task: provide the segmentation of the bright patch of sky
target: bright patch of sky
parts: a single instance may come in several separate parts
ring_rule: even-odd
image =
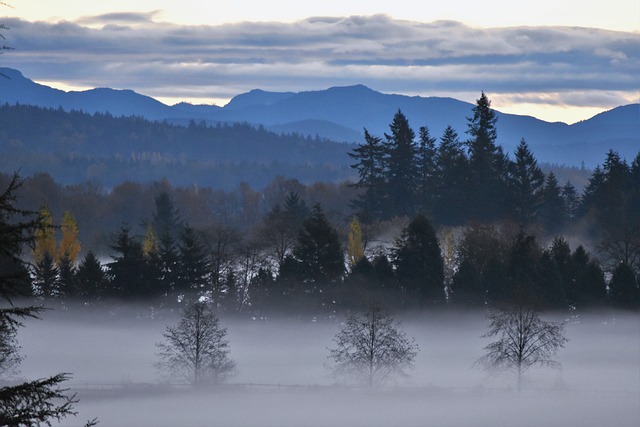
[[[640,101],[640,2],[636,0],[611,0],[604,2],[541,0],[534,2],[458,0],[443,2],[417,2],[413,0],[324,1],[314,2],[274,0],[270,1],[130,0],[99,2],[80,0],[11,0],[12,9],[2,8],[6,18],[0,18],[8,27],[6,44],[17,48],[2,57],[1,65],[15,68],[36,81],[66,90],[108,87],[132,89],[169,104],[180,102],[225,104],[233,96],[257,88],[274,91],[322,90],[332,86],[364,84],[379,92],[427,96],[449,96],[473,103],[482,89],[489,95],[496,110],[531,115],[550,121],[575,122],[616,106]]]

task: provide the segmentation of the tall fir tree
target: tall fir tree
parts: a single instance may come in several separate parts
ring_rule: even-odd
[[[386,150],[381,138],[373,137],[365,128],[364,133],[365,143],[359,146],[347,154],[357,162],[350,166],[358,171],[359,181],[353,185],[360,190],[356,199],[351,201],[353,207],[356,208],[365,222],[370,222],[371,220],[384,218],[387,207],[386,201],[388,197],[386,175]]]
[[[444,300],[444,265],[440,247],[434,230],[431,224],[424,215],[418,214],[403,231],[395,246],[394,253],[394,263],[398,280],[400,284],[407,293],[407,301],[415,301],[415,297],[422,301],[428,299]]]
[[[467,179],[468,162],[461,142],[456,131],[448,125],[440,139],[440,143],[436,151],[436,167],[434,183],[435,191],[435,216],[440,224],[451,225],[457,225],[462,223],[466,217],[467,211]]]
[[[470,219],[481,220],[494,220],[499,218],[504,214],[506,205],[508,161],[501,147],[496,145],[497,133],[496,123],[497,117],[487,96],[482,92],[473,109],[473,117],[468,118],[468,133],[471,137],[467,142],[469,153],[469,161],[468,178],[469,192],[468,207]]]
[[[434,213],[436,200],[435,193],[436,161],[436,150],[435,146],[436,138],[431,136],[427,126],[422,126],[419,131],[419,144],[416,153],[416,170],[417,174],[416,181],[416,207],[419,212],[426,215]]]
[[[535,158],[524,139],[522,139],[515,152],[515,160],[511,163],[509,179],[510,194],[511,204],[515,218],[521,226],[529,225],[537,220],[542,203],[543,191],[545,178],[544,174],[538,166]]]
[[[385,134],[385,144],[387,155],[387,186],[388,202],[387,207],[392,209],[390,216],[412,215],[416,209],[416,193],[417,185],[416,181],[417,173],[416,157],[417,150],[414,142],[415,134],[411,128],[405,115],[399,109],[389,126],[391,134]]]

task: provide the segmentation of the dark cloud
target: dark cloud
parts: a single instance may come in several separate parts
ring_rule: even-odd
[[[206,98],[227,98],[253,88],[294,91],[325,88],[336,85],[363,83],[377,90],[427,95],[433,92],[454,96],[460,92],[477,92],[481,90],[507,95],[546,93],[555,95],[585,93],[567,100],[549,101],[586,103],[628,94],[635,97],[640,86],[640,39],[637,33],[619,32],[588,28],[550,27],[474,28],[450,20],[425,23],[395,20],[387,16],[315,17],[293,23],[240,23],[215,26],[181,26],[154,21],[155,12],[110,14],[54,24],[9,20],[8,43],[18,49],[3,57],[3,65],[18,68],[31,78],[90,86],[107,86],[133,89],[152,96],[179,97],[181,92]]]

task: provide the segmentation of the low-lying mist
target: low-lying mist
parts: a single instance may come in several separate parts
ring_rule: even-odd
[[[528,371],[522,392],[517,391],[514,377],[507,373],[492,373],[473,366],[489,339],[481,337],[487,331],[488,322],[483,311],[439,311],[395,316],[408,336],[414,337],[420,348],[412,374],[381,390],[347,386],[328,375],[326,367],[328,349],[344,318],[316,319],[306,317],[259,320],[221,316],[221,325],[227,328],[232,358],[236,361],[238,372],[227,385],[209,389],[168,386],[154,366],[157,342],[161,341],[165,325],[178,323],[179,313],[155,313],[133,308],[114,312],[71,308],[45,313],[43,320],[28,321],[18,336],[26,359],[21,366],[21,375],[31,380],[60,372],[74,373],[68,385],[80,400],[75,406],[79,417],[64,420],[61,425],[80,425],[96,416],[103,426],[515,426],[640,426],[640,315],[621,312],[543,314],[544,319],[566,321],[565,334],[570,341],[558,354],[561,369],[535,368]]]

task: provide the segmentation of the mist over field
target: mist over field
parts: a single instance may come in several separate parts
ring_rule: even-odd
[[[71,308],[44,313],[44,321],[28,321],[19,334],[22,353],[28,358],[21,364],[21,374],[27,378],[44,377],[55,372],[73,372],[73,379],[66,385],[78,392],[77,417],[64,420],[60,425],[75,426],[95,417],[105,426],[459,426],[503,425],[508,426],[637,426],[640,419],[640,315],[609,311],[576,314],[562,313],[542,313],[545,319],[566,322],[565,333],[570,342],[557,354],[562,369],[532,368],[527,374],[522,392],[518,394],[514,377],[506,373],[492,373],[473,366],[489,340],[482,337],[488,326],[484,311],[436,310],[410,314],[395,314],[408,336],[414,337],[420,348],[411,376],[379,389],[349,386],[328,375],[325,365],[332,340],[345,316],[321,319],[309,317],[262,319],[221,317],[221,325],[227,328],[232,358],[236,361],[238,373],[228,384],[214,388],[168,387],[154,366],[157,341],[161,341],[165,325],[178,323],[179,314],[132,307],[104,310]]]

